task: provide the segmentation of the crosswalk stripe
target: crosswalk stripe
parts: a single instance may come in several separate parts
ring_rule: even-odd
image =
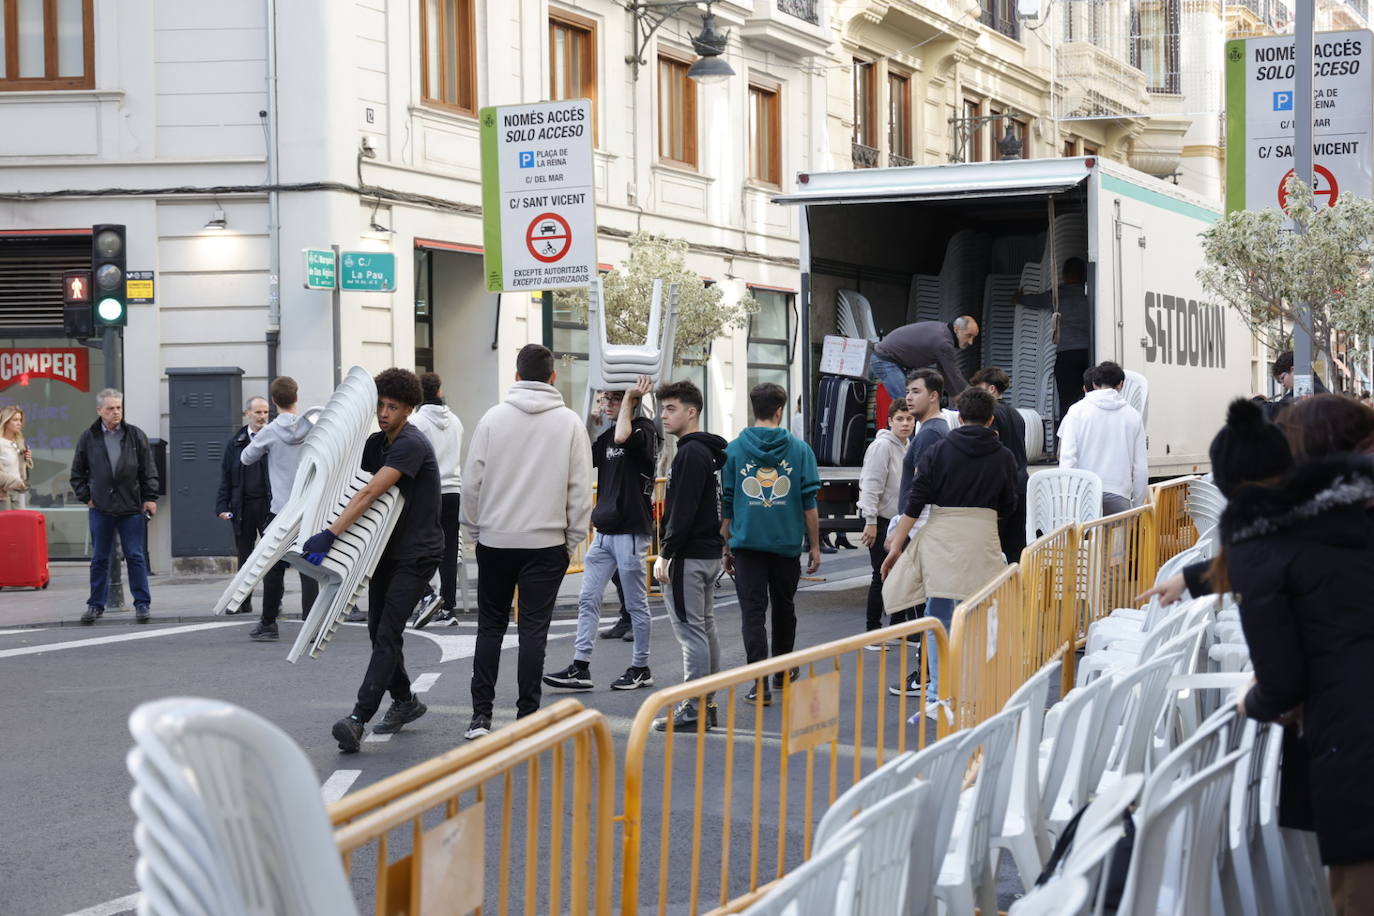
[[[323,801],[327,805],[343,797],[361,774],[361,769],[340,769],[331,774],[321,787],[321,794]]]
[[[229,621],[150,629],[128,633],[11,649],[0,650],[0,658],[22,656],[136,640],[146,639],[212,629],[244,625],[248,621]]]

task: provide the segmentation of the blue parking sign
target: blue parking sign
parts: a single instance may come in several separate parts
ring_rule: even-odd
[[[1294,92],[1290,90],[1276,91],[1273,94],[1273,111],[1292,111],[1294,106]]]
[[[535,168],[535,155],[534,151],[522,151],[518,155],[520,169]]]

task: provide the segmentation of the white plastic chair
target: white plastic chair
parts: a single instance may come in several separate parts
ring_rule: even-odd
[[[1281,750],[1281,726],[1247,720],[1243,726],[1241,748],[1249,751],[1248,767],[1238,773],[1232,794],[1226,857],[1222,872],[1222,889],[1228,912],[1273,916],[1285,916],[1302,908],[1295,895],[1278,825],[1278,779]]]
[[[1043,667],[1029,678],[1008,701],[1007,708],[1020,707],[1024,710],[1018,725],[1012,767],[1002,767],[1002,778],[1008,785],[1003,791],[1008,797],[1005,818],[994,827],[993,848],[1005,849],[1011,854],[1020,874],[1023,886],[1029,888],[1039,874],[1052,849],[1042,806],[1039,760],[1050,680],[1062,664],[1057,660]]]
[[[832,843],[780,879],[769,892],[744,911],[744,916],[833,916],[850,913],[855,897],[854,876],[861,837],[854,832],[843,832]]]
[[[1137,819],[1137,829],[1130,866],[1118,916],[1143,916],[1157,913],[1163,904],[1171,912],[1191,914],[1212,912],[1212,884],[1216,867],[1218,847],[1225,824],[1224,810],[1235,768],[1246,751],[1233,752],[1172,789],[1162,797],[1150,797],[1148,785]]]
[[[976,902],[984,913],[997,912],[997,896],[991,839],[993,824],[1003,824],[1007,802],[1001,772],[1007,761],[1022,707],[1010,707],[962,734],[961,753],[971,764],[977,756],[978,771],[974,785],[960,795],[948,851],[944,857],[935,891],[948,913],[972,913]]]
[[[911,849],[906,916],[925,916],[936,913],[935,897],[933,891],[948,849],[961,796],[960,788],[969,756],[963,746],[965,732],[956,732],[916,753],[910,765],[910,772],[929,787],[927,829],[924,824],[915,834]]]
[[[135,837],[141,856],[135,872],[144,895],[140,913],[174,916],[193,913],[209,916],[303,916],[358,913],[335,846],[313,766],[290,737],[263,718],[225,702],[195,698],[170,698],[140,705],[128,718],[135,744],[126,761],[136,785],[130,802],[139,819]]]
[[[1143,421],[1147,418],[1149,383],[1148,379],[1140,373],[1124,369],[1125,379],[1120,391],[1121,395],[1128,405],[1137,410]]]
[[[1040,793],[1042,814],[1050,838],[1056,837],[1070,818],[1085,804],[1096,787],[1100,771],[1093,773],[1094,751],[1102,737],[1101,721],[1109,706],[1113,685],[1110,678],[1100,678],[1085,686],[1074,689],[1051,708],[1046,718],[1040,756],[1041,788]]]
[[[852,819],[874,805],[911,784],[916,777],[912,767],[917,755],[912,752],[906,752],[894,758],[852,786],[837,798],[824,814],[814,833],[812,848],[813,855],[844,829]]]
[[[1027,408],[1016,408],[1023,419],[1025,428],[1025,439],[1024,444],[1028,462],[1035,462],[1045,457],[1045,425],[1042,417],[1034,410]]]
[[[1049,533],[1067,524],[1078,524],[1102,517],[1102,485],[1100,477],[1093,472],[1081,469],[1054,468],[1030,474],[1027,491],[1027,543],[1033,542],[1042,533]]]
[[[858,835],[859,843],[854,870],[854,901],[849,912],[854,916],[889,916],[906,912],[909,870],[912,864],[911,847],[918,826],[924,821],[931,803],[929,786],[918,781],[896,792],[851,821],[832,842],[842,843],[845,835]]]
[[[614,345],[609,343],[605,319],[603,282],[598,278],[591,280],[588,291],[588,322],[590,341],[588,367],[588,392],[610,389],[630,389],[641,374],[651,376],[656,383],[671,373],[676,335],[676,308],[678,292],[676,283],[668,288],[666,308],[663,301],[663,285],[661,279],[653,282],[646,343],[634,345]]]
[[[1088,881],[1080,876],[1054,880],[1032,891],[1013,903],[1009,911],[1010,916],[1078,916],[1085,913],[1090,891]]]
[[[850,289],[840,289],[836,291],[837,331],[843,337],[865,339],[875,343],[880,340],[873,317],[872,308],[867,298],[857,291]]]

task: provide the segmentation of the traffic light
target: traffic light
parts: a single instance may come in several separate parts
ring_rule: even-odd
[[[78,339],[88,339],[94,337],[91,286],[91,272],[87,270],[72,270],[63,273],[63,312],[65,337]]]
[[[92,239],[93,321],[96,331],[108,327],[122,327],[127,325],[126,258],[125,225],[99,224],[92,227]]]

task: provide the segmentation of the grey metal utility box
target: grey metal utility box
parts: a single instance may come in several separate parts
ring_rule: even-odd
[[[216,518],[216,501],[221,475],[221,464],[226,445],[242,423],[242,368],[236,367],[168,368],[170,411],[168,457],[172,553],[173,557],[236,556],[231,523]]]

